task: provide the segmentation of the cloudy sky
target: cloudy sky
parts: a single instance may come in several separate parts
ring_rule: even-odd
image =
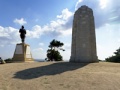
[[[99,59],[104,59],[112,55],[115,50],[119,48],[120,44],[120,0],[0,0],[0,56],[4,59],[8,58],[12,58],[13,56],[16,44],[21,42],[19,35],[19,30],[21,27],[21,25],[24,25],[27,32],[26,43],[30,45],[32,54],[34,59],[42,59],[46,58],[46,52],[48,48],[49,42],[55,39],[59,40],[64,43],[64,47],[63,48],[67,51],[61,52],[62,55],[64,60],[69,60],[71,51],[72,25],[74,12],[80,7],[83,5],[86,5],[93,9],[95,21],[96,40],[97,48],[97,54]]]

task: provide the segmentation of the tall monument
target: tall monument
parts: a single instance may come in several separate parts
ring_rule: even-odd
[[[94,18],[92,9],[87,6],[83,5],[85,6],[82,6],[75,12],[74,17],[73,23],[72,34],[72,42],[71,53],[70,62],[76,62],[85,63],[96,62],[98,61],[97,57],[96,48],[96,44],[95,29]]]
[[[16,47],[13,57],[13,61],[18,62],[18,61],[22,62],[20,61],[25,62],[29,62],[33,61],[32,55],[30,49],[30,45],[26,44],[25,45],[25,41],[26,29],[25,31],[24,27],[23,25],[19,31],[22,43],[17,44]]]

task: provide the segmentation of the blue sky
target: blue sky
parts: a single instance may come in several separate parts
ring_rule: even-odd
[[[46,52],[48,48],[49,42],[55,39],[59,40],[65,44],[63,48],[67,51],[64,52],[60,51],[62,55],[64,60],[69,60],[71,51],[71,47],[72,29],[73,16],[75,11],[80,7],[83,5],[86,5],[93,9],[95,21],[96,40],[97,50],[97,54],[99,59],[104,59],[112,55],[115,50],[119,48],[120,42],[120,4],[119,6],[120,1],[118,0],[0,0],[0,56],[4,59],[8,58],[12,58],[13,56],[16,44],[21,42],[19,35],[19,32],[18,32],[21,27],[21,25],[24,25],[26,30],[27,30],[26,43],[30,45],[32,54],[34,59],[42,59],[46,58]]]

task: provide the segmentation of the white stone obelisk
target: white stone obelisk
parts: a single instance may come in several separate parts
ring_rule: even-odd
[[[82,6],[75,12],[74,17],[73,23],[72,34],[72,40],[71,53],[70,62],[78,62],[83,63],[98,62],[98,60],[96,50],[96,44],[95,29],[94,18],[92,9],[84,5],[85,6]]]

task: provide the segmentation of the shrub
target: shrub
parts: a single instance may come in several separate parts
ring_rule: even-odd
[[[117,52],[114,52],[115,56],[112,56],[105,59],[107,62],[111,62],[120,63],[120,48],[115,51]]]
[[[8,63],[12,63],[13,62],[11,58],[9,58],[4,60],[6,61],[4,62]]]

